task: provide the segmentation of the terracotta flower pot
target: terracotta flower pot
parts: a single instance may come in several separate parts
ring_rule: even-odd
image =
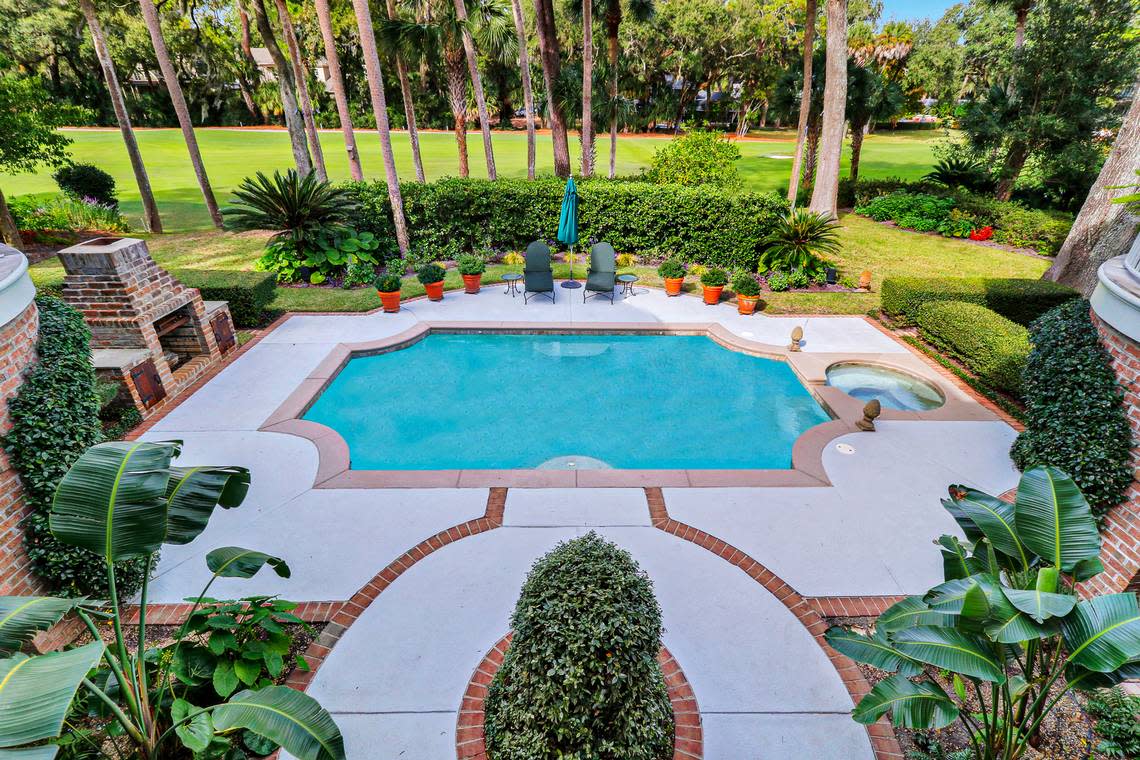
[[[378,291],[382,304],[384,313],[394,313],[399,311],[400,305],[401,295],[399,291],[388,292]]]
[[[719,303],[724,286],[708,286],[702,285],[703,293],[704,303],[708,305],[715,305]]]
[[[737,295],[738,307],[738,313],[745,315],[753,315],[761,296],[749,296]]]
[[[677,296],[681,294],[681,290],[684,280],[683,276],[680,278],[665,278],[665,289],[667,296]]]
[[[430,300],[435,301],[441,301],[443,298],[443,293],[444,285],[443,281],[432,283],[428,283],[424,284],[424,288]]]
[[[476,294],[480,292],[482,274],[467,275],[462,275],[465,292],[469,294]]]

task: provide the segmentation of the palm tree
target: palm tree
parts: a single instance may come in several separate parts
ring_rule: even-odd
[[[497,180],[497,174],[492,143],[490,119],[483,90],[480,73],[478,67],[477,56],[471,31],[467,23],[467,13],[464,0],[453,0],[457,19],[461,26],[461,34],[463,49],[465,53],[480,121],[489,180]]]
[[[153,233],[163,233],[162,223],[152,191],[145,165],[142,159],[112,60],[108,50],[102,28],[96,14],[92,0],[79,0],[79,5],[91,33],[93,43],[108,89],[117,120],[137,183],[143,208],[144,230]]]
[[[582,0],[581,5],[583,34],[582,109],[580,138],[581,142],[581,176],[586,177],[592,176],[594,157],[594,135],[592,105],[593,77],[593,0]]]
[[[803,83],[798,120],[796,144],[788,192],[788,200],[794,206],[798,195],[800,178],[802,170],[805,144],[807,136],[811,105],[812,74],[815,27],[817,12],[817,0],[807,0],[803,48]]]
[[[1007,8],[1015,14],[1015,50],[1019,50],[1024,46],[1027,21],[1030,12],[1036,4],[1036,0],[984,0],[988,5]]]
[[[527,48],[527,38],[521,0],[511,0],[512,9],[518,44],[519,65],[523,91],[527,130],[527,173],[528,179],[535,179],[535,121],[534,104]]]
[[[329,79],[333,92],[343,135],[351,175],[354,181],[362,181],[364,177],[357,149],[348,101],[333,32],[329,0],[315,0],[316,11],[324,46],[325,56],[329,71]]]
[[[619,71],[618,66],[620,47],[619,31],[623,16],[623,0],[601,0],[600,4],[603,9],[606,29],[608,66],[610,75],[609,89],[610,109],[609,132],[610,143],[609,166],[609,177],[614,178],[616,171],[616,151],[618,124],[618,107]],[[639,21],[647,21],[655,11],[654,0],[626,0],[630,15]]]
[[[824,94],[819,153],[810,209],[815,212],[837,218],[837,201],[841,154],[844,130],[847,81],[847,0],[827,0],[827,35]]]
[[[400,187],[393,154],[383,82],[382,72],[368,0],[353,0],[353,6],[357,22],[374,115],[380,138],[389,197],[397,240],[401,255],[405,255],[409,247],[409,240]]]
[[[326,182],[328,177],[307,84],[307,75],[302,62],[297,38],[285,0],[275,0],[276,7],[290,61],[300,103],[300,107],[314,165],[318,179]]]
[[[417,123],[411,86],[406,66],[401,53],[397,50],[394,54],[397,76],[400,85],[412,154],[417,180],[422,183],[426,181],[419,144]],[[386,0],[386,8],[389,21],[397,21],[398,15],[395,0]]]
[[[903,105],[904,97],[901,87],[896,83],[888,80],[886,76],[866,67],[851,63],[848,67],[848,81],[846,101],[846,115],[849,122],[851,137],[850,180],[857,183],[864,133],[868,125],[878,120],[892,118],[898,114]]]
[[[222,218],[208,179],[194,132],[187,105],[172,61],[162,35],[160,19],[153,0],[139,0],[140,10],[149,34],[162,77],[174,108],[198,183],[213,224],[218,228],[222,228]]]
[[[556,92],[557,85],[561,76],[561,57],[557,35],[552,0],[534,0],[536,16],[536,28],[539,44],[547,106],[551,125],[555,174],[560,177],[568,177],[570,173],[570,160],[567,136],[566,119]]]
[[[308,149],[304,125],[299,113],[299,108],[296,97],[296,82],[291,64],[286,59],[277,42],[275,33],[267,12],[264,0],[250,0],[256,25],[267,49],[274,63],[274,71],[282,101],[282,107],[296,166],[301,175],[312,171],[312,164]]]

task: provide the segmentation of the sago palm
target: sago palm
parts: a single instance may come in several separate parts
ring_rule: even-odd
[[[766,247],[761,256],[761,268],[766,269],[801,269],[805,271],[816,271],[825,264],[823,256],[838,252],[841,247],[837,232],[839,225],[825,214],[820,214],[802,208],[791,211],[789,215],[778,220],[773,229],[762,242]]]
[[[311,238],[322,231],[343,226],[350,220],[358,205],[346,190],[319,179],[312,173],[302,176],[291,168],[284,174],[275,171],[272,180],[260,171],[253,177],[246,177],[234,192],[232,204],[223,210],[225,228],[231,231],[272,231],[274,241],[289,240],[297,251],[302,252]]]

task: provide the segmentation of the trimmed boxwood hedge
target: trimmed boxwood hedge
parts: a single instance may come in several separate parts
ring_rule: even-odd
[[[732,269],[755,270],[764,240],[776,220],[787,212],[787,202],[774,193],[728,192],[721,187],[660,185],[643,182],[595,179],[578,182],[580,241],[596,238],[610,242],[617,251],[663,258],[675,254],[688,261]],[[554,178],[534,180],[486,180],[447,178],[433,183],[402,183],[405,212],[413,246],[427,251],[432,258],[456,258],[462,253],[490,246],[521,250],[535,239],[554,239],[566,181]],[[348,188],[361,204],[357,227],[390,238],[394,233],[385,183],[349,183]]]
[[[1019,324],[1027,326],[1034,320],[1058,305],[1080,296],[1074,289],[1047,280],[1016,278],[929,278],[900,276],[886,278],[881,285],[881,302],[883,310],[904,324],[913,324],[922,305],[934,301],[954,301],[974,303],[986,307]]]
[[[272,273],[258,272],[184,269],[172,271],[172,275],[189,287],[199,288],[203,300],[227,300],[235,327],[242,328],[259,327],[267,321],[269,306],[276,294],[276,279]]]
[[[924,305],[918,310],[916,321],[923,339],[961,361],[985,382],[995,388],[1018,395],[1021,387],[1022,374],[1030,348],[1028,330],[983,306],[972,303],[953,301],[935,301]]]
[[[513,637],[502,664],[487,692],[484,727],[488,757],[494,760],[550,760],[570,758],[597,760],[664,760],[673,756],[674,717],[657,657],[662,630],[661,613],[649,579],[628,553],[594,533],[563,543],[533,564],[512,617]]]
[[[1016,464],[1023,470],[1039,465],[1051,465],[1070,473],[1099,517],[1122,501],[1133,477],[1130,459],[1132,436],[1125,409],[1123,393],[1091,317],[1087,300],[1079,299],[1065,303],[1040,318],[1031,327],[1032,348],[1027,362],[1023,386],[1027,427],[1015,441],[1011,454]]]

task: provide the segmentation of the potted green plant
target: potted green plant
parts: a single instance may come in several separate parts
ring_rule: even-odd
[[[465,292],[469,294],[477,294],[481,287],[481,278],[486,269],[485,261],[479,256],[472,254],[466,254],[459,257],[457,264],[457,268],[463,279]]]
[[[427,263],[420,267],[417,273],[417,278],[424,288],[430,300],[435,301],[441,301],[443,298],[443,283],[446,273],[442,266],[434,263]]]
[[[760,288],[756,278],[745,272],[740,272],[734,277],[732,285],[737,299],[738,312],[743,315],[750,315],[754,313],[760,298]]]
[[[727,273],[722,269],[718,267],[713,267],[708,269],[702,274],[700,279],[703,289],[703,296],[705,304],[710,305],[715,305],[719,302],[722,292],[728,281]]]
[[[381,300],[384,312],[389,313],[394,313],[399,311],[400,307],[400,299],[401,281],[400,277],[394,274],[387,274],[377,279],[375,285]]]
[[[666,294],[669,296],[675,296],[680,295],[686,271],[683,263],[677,259],[671,258],[662,262],[659,266],[657,272],[664,279]]]

